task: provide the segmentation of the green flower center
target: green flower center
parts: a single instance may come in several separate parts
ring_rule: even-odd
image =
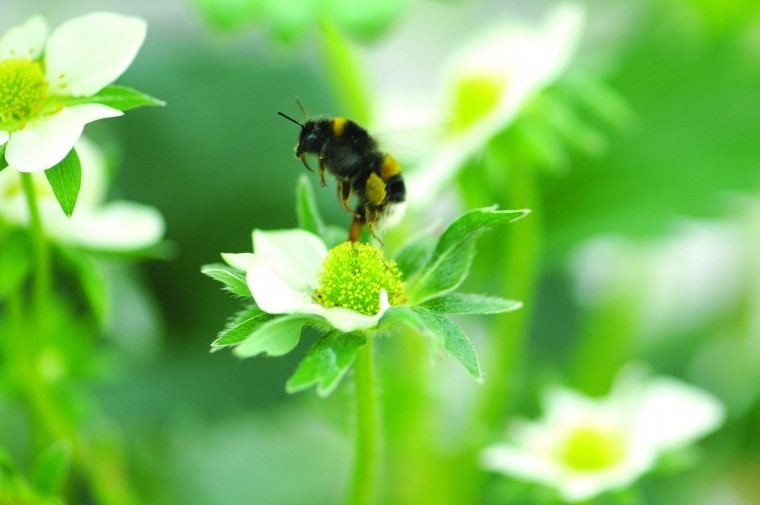
[[[318,275],[320,284],[314,295],[314,300],[327,308],[336,307],[344,307],[368,315],[377,315],[380,310],[380,291],[384,289],[388,294],[390,305],[397,305],[405,301],[405,286],[401,279],[401,274],[394,261],[385,259],[383,251],[369,244],[345,242],[330,250],[322,265],[322,269]]]
[[[595,471],[611,467],[622,460],[625,452],[624,443],[621,439],[619,434],[607,429],[597,426],[580,426],[573,431],[565,441],[559,451],[561,460],[566,466],[577,471]]]
[[[455,88],[452,107],[452,119],[451,124],[452,130],[456,133],[464,131],[493,110],[499,102],[507,86],[506,80],[492,75],[472,75],[460,79]]]
[[[0,62],[0,129],[8,131],[15,131],[22,128],[29,119],[39,112],[47,96],[48,86],[41,65],[28,59],[10,58]]]

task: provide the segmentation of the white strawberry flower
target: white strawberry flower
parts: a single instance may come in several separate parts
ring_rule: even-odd
[[[396,290],[391,296],[403,294],[403,284],[399,281],[395,263],[384,260],[381,250],[368,244],[346,242],[329,250],[321,238],[302,229],[269,231],[253,230],[253,253],[223,254],[223,259],[231,266],[246,273],[246,281],[255,302],[262,311],[272,314],[309,314],[321,316],[335,328],[344,332],[374,328],[390,306],[388,289]]]
[[[0,39],[0,151],[4,148],[5,159],[10,166],[22,172],[38,172],[53,167],[67,155],[81,135],[86,124],[99,119],[123,115],[120,110],[98,103],[87,103],[86,98],[94,95],[118,78],[129,66],[143,42],[147,29],[145,20],[107,12],[93,12],[64,22],[50,34],[46,19],[40,15],[34,16],[22,24],[7,31]]]
[[[43,172],[32,174],[34,188],[45,233],[55,241],[100,251],[121,252],[135,251],[151,247],[160,242],[164,236],[165,224],[161,213],[153,207],[129,201],[104,202],[107,190],[106,162],[101,151],[84,136],[75,144],[81,162],[82,178],[77,207],[70,218],[65,216]],[[21,174],[13,170],[3,170],[0,174],[0,225],[15,226],[27,226],[29,222],[28,204],[22,188]]]
[[[582,502],[607,491],[626,488],[654,466],[662,454],[687,446],[721,426],[725,416],[724,407],[714,396],[685,383],[668,377],[646,378],[639,373],[623,373],[608,397],[592,398],[568,389],[554,389],[545,396],[543,419],[513,425],[510,435],[511,442],[494,445],[484,451],[482,459],[484,467],[521,479],[536,482],[555,489],[564,502]]]

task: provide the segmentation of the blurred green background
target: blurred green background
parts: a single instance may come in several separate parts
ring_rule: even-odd
[[[321,53],[308,2],[281,2],[281,18],[248,9],[246,1],[52,0],[2,0],[0,26],[3,30],[42,10],[54,25],[83,12],[104,9],[147,18],[148,38],[130,69],[119,81],[167,101],[167,107],[141,110],[86,130],[90,136],[107,142],[119,165],[112,194],[159,207],[167,220],[167,238],[175,245],[173,257],[132,268],[116,263],[108,270],[118,281],[108,343],[116,349],[113,372],[92,387],[123,435],[142,496],[147,504],[331,504],[341,501],[350,464],[349,399],[341,388],[332,398],[317,401],[312,391],[288,397],[283,386],[305,349],[279,359],[239,360],[226,351],[209,355],[209,344],[234,309],[234,302],[199,272],[200,265],[217,261],[219,253],[249,251],[251,228],[288,228],[296,226],[293,189],[304,168],[291,155],[298,130],[275,114],[281,110],[298,118],[294,97],[301,97],[311,113],[349,114]],[[539,216],[545,231],[539,288],[522,365],[522,413],[535,409],[535,392],[554,375],[591,391],[602,387],[605,366],[614,369],[628,356],[646,360],[659,372],[676,374],[724,398],[729,408],[728,426],[711,441],[712,464],[647,489],[654,503],[758,503],[760,491],[752,477],[760,469],[758,407],[760,347],[760,260],[757,191],[760,187],[760,10],[752,0],[725,3],[717,0],[589,2],[588,30],[568,77],[546,92],[557,101],[584,81],[571,78],[592,74],[620,96],[632,113],[632,121],[618,131],[603,130],[605,146],[594,154],[568,148],[563,170],[541,172],[537,177],[542,205]],[[419,72],[442,64],[449,50],[492,19],[536,19],[548,3],[479,0],[394,2],[386,23],[352,30],[372,37],[354,37],[372,83],[387,77],[395,83],[419,82]],[[327,221],[348,224],[331,190],[316,192]],[[463,373],[453,380],[460,395],[473,394]],[[599,264],[589,252],[612,247]],[[428,38],[431,23],[440,22],[438,38]],[[476,275],[472,284],[485,292],[486,281]],[[597,373],[578,365],[599,362]]]

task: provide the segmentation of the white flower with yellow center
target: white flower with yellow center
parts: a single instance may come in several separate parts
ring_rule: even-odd
[[[522,479],[537,482],[556,489],[561,499],[567,502],[577,502],[587,500],[607,491],[626,488],[654,466],[662,453],[685,447],[719,427],[725,416],[723,405],[713,396],[678,380],[663,377],[646,379],[639,374],[622,374],[609,397],[595,399],[567,389],[555,389],[545,397],[543,418],[534,422],[515,425],[511,433],[512,442],[494,445],[484,451],[482,459],[484,467]]]
[[[94,95],[118,78],[129,66],[143,42],[146,32],[146,23],[143,19],[104,12],[94,12],[68,20],[48,35],[48,24],[44,17],[38,15],[7,31],[0,39],[0,151],[4,149],[5,159],[10,166],[22,172],[37,172],[53,167],[67,156],[82,133],[85,124],[100,119],[123,115],[120,110],[98,103],[85,103],[85,98]]]
[[[296,229],[275,231],[253,230],[254,253],[222,254],[224,260],[231,266],[246,273],[246,281],[255,302],[262,311],[272,314],[311,314],[324,317],[333,327],[344,332],[374,328],[390,306],[404,298],[404,286],[394,262],[385,260],[381,250],[368,244],[346,242],[329,250],[321,239],[306,231]]]
[[[460,168],[495,136],[513,122],[528,100],[558,78],[567,68],[575,52],[584,26],[585,12],[579,5],[567,3],[557,6],[538,24],[503,23],[483,32],[453,55],[446,66],[442,79],[446,84],[436,111],[429,114],[435,124],[446,125],[431,155],[426,157],[420,166],[407,174],[408,192],[417,196],[412,201],[421,206],[428,205],[452,182]],[[394,125],[394,120],[390,117],[380,121],[382,129],[402,128],[406,125]],[[404,111],[389,109],[394,117],[404,118]],[[420,124],[419,118],[411,118],[411,124]]]
[[[34,188],[45,233],[56,241],[101,251],[136,251],[154,246],[163,239],[165,226],[163,218],[155,208],[129,201],[104,202],[107,190],[106,163],[101,151],[84,136],[75,144],[81,162],[82,180],[77,207],[71,218],[65,217],[43,172],[32,174]],[[5,170],[0,173],[0,225],[17,226],[27,226],[29,222],[28,204],[22,187],[21,174],[12,170]]]

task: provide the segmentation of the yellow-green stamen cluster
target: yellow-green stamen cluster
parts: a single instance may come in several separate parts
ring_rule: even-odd
[[[564,442],[559,455],[563,463],[568,467],[580,472],[601,470],[613,466],[623,459],[625,450],[623,442],[618,434],[606,429],[596,426],[580,426],[575,429]]]
[[[48,93],[48,85],[40,64],[27,59],[11,58],[0,62],[0,129],[7,131],[14,131],[22,128],[29,119],[39,112]]]
[[[456,134],[465,130],[494,110],[506,88],[507,82],[502,78],[489,75],[473,75],[460,79],[455,86],[452,108],[451,128]]]
[[[394,261],[385,259],[382,250],[369,244],[345,242],[330,250],[323,263],[319,278],[320,284],[314,295],[315,301],[328,308],[337,306],[354,310],[367,315],[376,315],[380,310],[380,291],[385,290],[388,294],[390,305],[397,305],[405,301],[405,286],[401,279],[401,275]]]

